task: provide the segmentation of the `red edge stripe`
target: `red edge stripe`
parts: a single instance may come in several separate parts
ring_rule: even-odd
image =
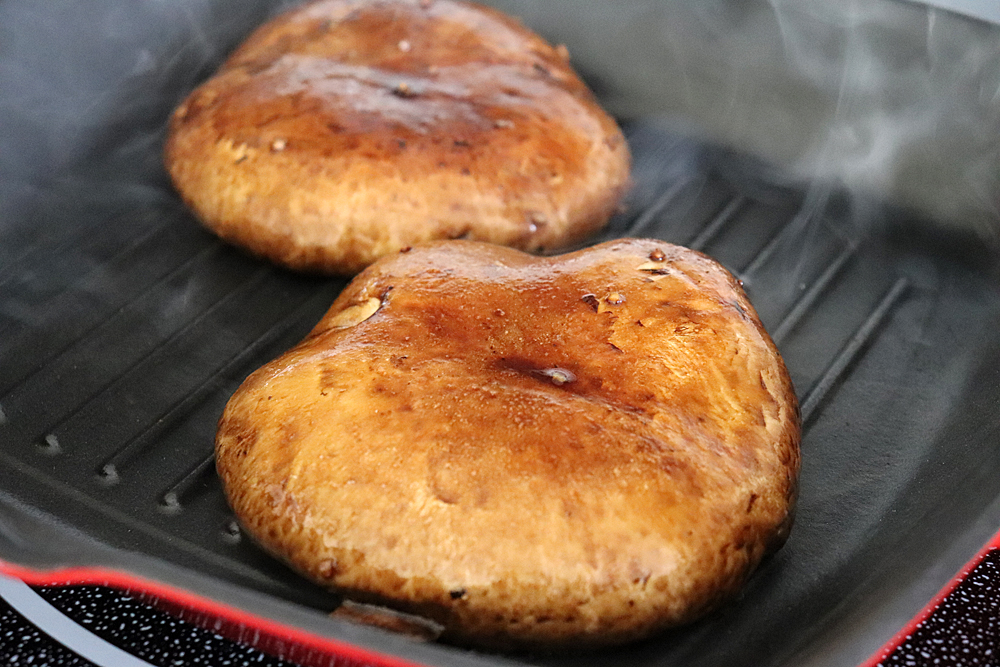
[[[85,567],[70,567],[47,571],[37,571],[0,560],[0,573],[17,578],[30,585],[39,586],[96,585],[116,588],[141,597],[147,603],[151,603],[206,629],[279,658],[310,667],[424,667],[424,665],[359,647],[349,643],[315,635],[200,596],[188,591],[115,570]]]
[[[998,532],[938,593],[913,619],[890,639],[886,644],[858,667],[876,667],[887,658],[914,633],[922,623],[928,619],[943,601],[947,598],[984,559],[989,552],[1000,547],[1000,532]]]
[[[344,659],[375,667],[424,667],[417,663],[367,650],[348,643],[318,636],[173,587],[116,571],[97,568],[68,568],[41,572],[0,561],[0,572],[36,586],[103,585],[142,595],[149,595],[177,606],[183,615],[185,610],[208,617],[189,619],[206,628],[280,658],[310,666],[341,664]],[[859,667],[876,667],[914,633],[917,629],[979,564],[990,550],[1000,548],[999,531],[907,625]]]

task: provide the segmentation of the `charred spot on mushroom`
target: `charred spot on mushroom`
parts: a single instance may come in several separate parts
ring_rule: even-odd
[[[540,375],[548,378],[553,385],[560,386],[573,382],[577,379],[576,375],[570,371],[563,368],[550,368],[537,371]]]
[[[410,85],[405,82],[400,82],[392,89],[392,93],[398,97],[406,99],[416,97],[418,94]]]
[[[577,375],[568,369],[560,367],[549,367],[538,364],[530,359],[519,357],[501,357],[498,361],[499,368],[535,377],[546,382],[559,387],[577,381]]]

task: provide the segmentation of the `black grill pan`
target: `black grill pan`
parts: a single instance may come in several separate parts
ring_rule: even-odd
[[[622,119],[635,157],[635,185],[626,208],[597,241],[622,236],[649,236],[705,250],[739,276],[786,359],[801,401],[805,426],[800,502],[796,526],[785,549],[766,561],[737,600],[695,625],[614,651],[572,656],[492,655],[421,644],[326,617],[338,598],[305,582],[262,553],[239,532],[215,478],[212,450],[215,423],[228,397],[247,374],[299,340],[328,308],[344,281],[294,275],[245,255],[204,232],[179,201],[159,164],[168,112],[245,34],[274,10],[265,3],[99,3],[83,5],[8,2],[0,8],[0,558],[12,572],[86,567],[190,594],[312,634],[428,665],[716,665],[857,664],[892,636],[1000,528],[1000,454],[996,408],[1000,403],[1000,298],[993,255],[972,239],[936,228],[890,207],[871,208],[860,218],[851,200],[827,189],[778,187],[753,160],[685,138],[658,118]]]

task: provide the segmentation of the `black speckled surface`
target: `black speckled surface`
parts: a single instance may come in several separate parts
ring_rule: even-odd
[[[59,644],[41,630],[25,619],[0,597],[0,665],[48,665],[60,667],[99,667]]]
[[[942,665],[995,667],[1000,664],[1000,549],[993,549],[937,607],[929,617],[919,625],[913,633],[878,665],[886,667],[908,667],[930,665]]]
[[[36,587],[36,592],[64,614],[99,637],[158,667],[195,666],[230,667],[296,667],[292,663],[270,656],[251,647],[233,642],[215,633],[191,624],[163,611],[159,610],[124,592],[97,586],[69,586],[65,587]]]
[[[296,667],[296,663],[285,661],[185,621],[125,592],[100,586],[66,586],[62,587],[33,587],[36,593],[59,611],[98,637],[157,667],[201,666],[236,667]],[[992,548],[916,629],[879,663],[877,667],[929,667],[934,666],[993,667],[1000,665],[1000,548]],[[48,665],[54,667],[112,667],[94,663],[69,650],[26,619],[0,597],[0,665]]]

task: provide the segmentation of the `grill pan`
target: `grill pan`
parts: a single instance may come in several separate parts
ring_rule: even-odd
[[[795,528],[787,545],[763,564],[737,600],[696,624],[613,651],[566,656],[484,654],[410,640],[327,617],[339,600],[288,571],[244,537],[225,503],[211,459],[215,424],[226,401],[245,376],[301,339],[331,303],[345,281],[295,275],[245,255],[204,232],[175,195],[160,164],[164,122],[173,106],[275,7],[263,2],[119,5],[107,0],[83,6],[10,2],[0,7],[0,555],[4,570],[37,580],[123,582],[302,638],[319,637],[363,660],[434,665],[711,665],[858,664],[891,637],[1000,528],[1000,453],[996,407],[1000,402],[1000,309],[995,252],[971,234],[943,229],[901,209],[879,204],[860,218],[853,199],[833,189],[782,185],[771,167],[728,149],[692,139],[659,117],[622,118],[634,156],[634,186],[625,208],[595,242],[622,236],[654,237],[704,250],[737,274],[784,355],[802,404],[804,427],[801,495]]]

